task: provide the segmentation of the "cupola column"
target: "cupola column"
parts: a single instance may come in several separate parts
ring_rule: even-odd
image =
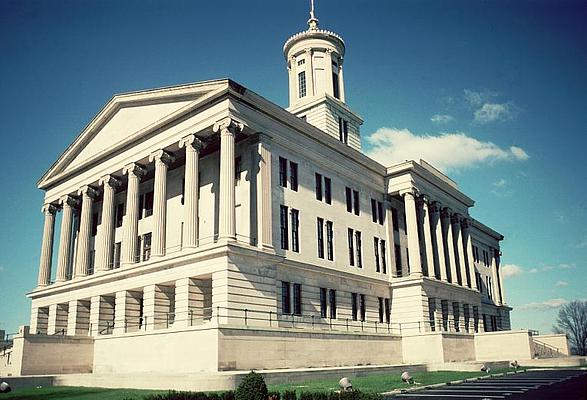
[[[46,286],[50,284],[51,275],[52,253],[54,237],[54,232],[55,216],[57,209],[53,204],[45,204],[42,209],[44,216],[44,224],[39,271],[38,282],[38,286]]]
[[[313,50],[310,48],[305,49],[306,59],[306,76],[307,96],[312,97],[315,95],[313,65],[313,60],[312,62],[313,54]]]

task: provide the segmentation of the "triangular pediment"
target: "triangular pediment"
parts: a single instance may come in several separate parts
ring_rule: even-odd
[[[110,100],[45,174],[38,183],[39,187],[43,188],[49,185],[61,176],[71,173],[107,154],[115,148],[128,144],[130,140],[139,139],[143,133],[147,133],[181,115],[203,101],[228,88],[231,82],[227,80],[217,80],[166,88],[116,95]]]

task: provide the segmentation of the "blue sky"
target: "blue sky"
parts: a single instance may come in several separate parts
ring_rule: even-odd
[[[587,7],[583,1],[441,1],[409,0],[361,1],[317,0],[316,11],[321,27],[337,31],[346,40],[345,79],[347,103],[365,119],[362,129],[364,151],[385,161],[423,156],[445,170],[477,203],[471,214],[506,236],[502,248],[507,302],[514,307],[512,326],[549,331],[559,306],[566,301],[587,298],[587,165],[585,153],[587,146],[587,29]],[[35,182],[114,93],[225,77],[229,77],[282,106],[287,106],[287,75],[281,48],[287,37],[306,28],[308,1],[82,1],[55,1],[0,1],[0,158],[4,164],[0,180],[0,328],[12,332],[29,320],[29,302],[23,294],[36,285],[42,228],[42,195]]]

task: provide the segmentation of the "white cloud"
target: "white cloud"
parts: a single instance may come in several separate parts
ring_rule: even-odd
[[[556,282],[555,286],[558,287],[564,287],[568,286],[569,283],[566,281],[560,280]]]
[[[511,145],[510,150],[512,153],[517,159],[525,161],[525,160],[529,159],[529,155],[521,148],[517,146],[512,146]]]
[[[552,299],[541,302],[536,302],[530,303],[517,307],[518,310],[544,310],[555,309],[560,307],[567,303],[567,300],[560,298]]]
[[[487,90],[480,91],[476,91],[467,89],[464,89],[464,97],[466,102],[471,106],[476,108],[498,96],[498,93]]]
[[[365,139],[372,147],[366,153],[374,159],[387,166],[407,160],[425,160],[444,172],[448,171],[474,167],[483,164],[489,164],[499,161],[524,161],[528,157],[526,153],[521,154],[519,150],[501,148],[494,143],[481,141],[462,133],[444,133],[437,135],[417,135],[406,129],[388,128],[382,127]]]
[[[513,264],[505,264],[501,266],[501,272],[504,278],[516,277],[524,273],[524,272],[523,268],[517,265]]]
[[[490,191],[490,193],[496,196],[501,197],[507,197],[511,196],[514,192],[514,190],[510,188],[507,180],[502,178],[502,179],[492,183],[493,188]]]
[[[498,187],[498,188],[506,186],[507,182],[504,178],[500,179],[500,180],[493,183],[493,186]]]
[[[451,115],[443,114],[435,114],[430,118],[431,122],[438,124],[446,124],[454,120],[454,119]]]
[[[499,121],[505,121],[511,119],[513,116],[513,108],[511,104],[507,103],[497,104],[499,103],[484,103],[481,107],[474,112],[474,121],[478,123],[483,124]]]

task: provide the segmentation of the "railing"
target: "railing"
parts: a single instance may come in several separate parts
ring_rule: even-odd
[[[66,334],[66,329],[62,328],[62,329],[57,330],[53,333],[50,335],[55,336],[65,336]]]
[[[534,349],[534,358],[555,358],[560,357],[565,355],[559,350],[559,348],[548,344],[533,337]]]

